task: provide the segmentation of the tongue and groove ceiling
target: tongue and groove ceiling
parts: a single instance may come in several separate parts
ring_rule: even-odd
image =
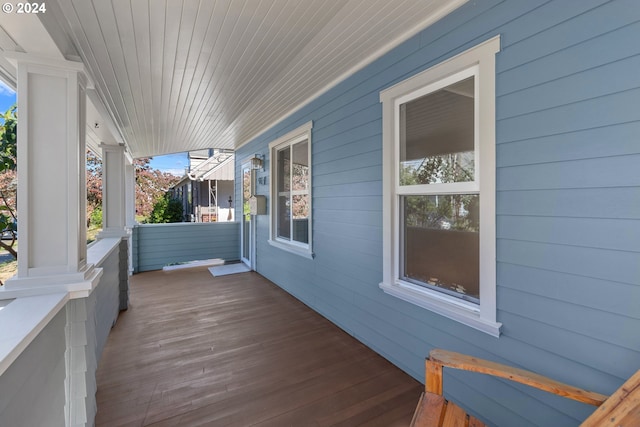
[[[88,0],[48,0],[48,12],[39,18],[67,58],[79,57],[84,61],[95,82],[97,91],[132,155],[140,157],[208,148],[235,149],[319,95],[335,84],[462,4],[464,0]]]

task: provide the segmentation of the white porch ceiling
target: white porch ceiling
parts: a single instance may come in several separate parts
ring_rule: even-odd
[[[39,17],[66,58],[81,57],[92,75],[98,93],[133,157],[140,157],[209,148],[235,149],[319,95],[341,80],[456,8],[467,0],[121,0],[47,0],[48,12]]]

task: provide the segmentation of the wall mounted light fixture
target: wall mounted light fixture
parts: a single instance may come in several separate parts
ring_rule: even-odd
[[[251,169],[256,170],[260,169],[264,172],[264,163],[265,155],[256,154],[250,159]]]

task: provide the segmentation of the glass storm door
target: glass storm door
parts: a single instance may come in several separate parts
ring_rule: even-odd
[[[249,206],[249,202],[252,192],[252,172],[250,164],[242,164],[242,213],[241,236],[241,258],[244,263],[252,269],[252,221]]]

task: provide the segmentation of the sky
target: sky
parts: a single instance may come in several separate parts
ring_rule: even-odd
[[[188,160],[187,153],[179,153],[177,154],[173,154],[161,156],[156,156],[151,160],[150,164],[152,168],[156,169],[179,176],[183,176],[185,173],[185,169],[188,165]]]
[[[2,113],[6,112],[9,107],[16,103],[16,95],[14,91],[4,83],[5,82],[0,81],[0,112]]]
[[[178,154],[174,154],[154,157],[151,162],[151,167],[166,172],[179,176],[183,176],[185,172],[185,167],[188,166],[188,158],[186,153],[180,153]],[[0,113],[4,113],[11,106],[16,103],[16,93],[9,87],[0,80]]]

